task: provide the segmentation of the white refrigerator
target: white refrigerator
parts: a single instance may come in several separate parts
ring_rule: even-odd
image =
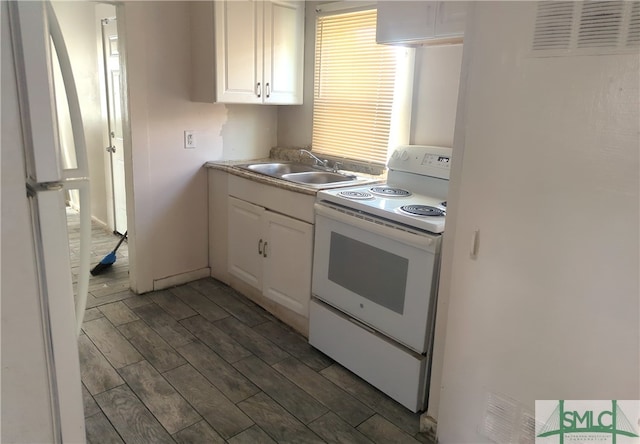
[[[77,337],[85,308],[89,277],[90,227],[89,183],[81,115],[68,56],[55,15],[49,2],[0,2],[1,32],[1,242],[1,415],[0,443],[30,443],[85,442],[85,433]],[[81,261],[76,301],[72,281],[64,193],[74,189],[79,190],[81,209]],[[64,106],[70,118],[74,149],[69,163],[62,158],[58,112]],[[56,71],[64,84],[53,84]]]

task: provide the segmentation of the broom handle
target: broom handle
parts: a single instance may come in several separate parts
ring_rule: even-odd
[[[117,244],[113,251],[115,253],[118,248],[119,248],[122,243],[127,237],[128,229],[121,238],[119,242]]]

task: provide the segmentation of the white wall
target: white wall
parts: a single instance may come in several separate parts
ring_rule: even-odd
[[[451,45],[417,48],[416,53],[414,92],[410,144],[429,145],[452,147],[453,141],[463,48],[463,44]]]
[[[441,47],[421,47],[416,49],[413,110],[410,133],[410,143],[414,144],[435,145],[452,147],[453,139],[462,52],[462,45],[449,45]],[[310,146],[312,139],[313,91],[315,44],[315,7],[327,1],[306,1],[305,38],[304,104],[297,106],[281,106],[278,110],[278,146]]]
[[[440,309],[439,318],[447,316],[439,422],[439,443],[471,443],[490,442],[479,433],[485,413],[486,395],[494,392],[515,402],[515,408],[533,413],[535,399],[636,399],[640,398],[639,241],[639,105],[640,86],[639,55],[574,56],[545,58],[528,58],[535,4],[520,2],[477,2],[465,44],[468,77],[454,149],[456,191],[449,198],[447,229],[454,242],[450,257],[445,249],[443,276],[450,276],[441,297],[448,303],[448,311]],[[481,230],[477,260],[469,258],[472,231]]]
[[[95,4],[91,2],[63,1],[54,1],[53,5],[64,36],[66,45],[70,56],[82,114],[91,182],[91,213],[93,218],[104,224],[107,224],[107,207],[105,173],[105,145],[102,138],[103,124],[100,99],[101,95],[99,76],[98,51],[95,35],[99,35],[98,23],[95,17]],[[65,128],[65,122],[61,122],[61,127]],[[66,140],[73,140],[69,135]]]
[[[128,212],[136,215],[130,231],[130,262],[133,273],[132,286],[136,292],[151,291],[155,281],[178,275],[190,276],[208,267],[207,196],[206,170],[201,165],[210,160],[267,157],[270,148],[276,144],[276,110],[272,107],[250,106],[230,106],[190,102],[191,67],[189,2],[150,2],[125,2],[121,22],[124,26],[129,93],[132,149],[127,160]],[[183,130],[196,131],[197,148],[189,150],[183,148]]]

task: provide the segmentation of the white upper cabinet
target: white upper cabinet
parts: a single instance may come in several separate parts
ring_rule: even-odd
[[[450,1],[380,1],[376,4],[378,9],[376,42],[383,44],[414,45],[423,44],[456,43],[461,42],[464,31],[466,8],[466,2]]]
[[[279,1],[264,2],[264,46],[263,79],[265,87],[263,94],[265,103],[276,104],[302,104],[303,100],[304,37],[304,19],[305,7],[304,2]]]
[[[303,95],[304,29],[304,1],[289,1],[230,0],[211,2],[192,2],[192,41],[194,76],[193,100],[210,102],[266,104],[301,104]]]
[[[437,2],[436,12],[435,29],[435,36],[439,38],[442,37],[461,37],[464,33],[466,13],[467,6],[466,2],[454,1]]]
[[[263,22],[262,18],[263,6],[262,2],[256,1],[225,1],[215,3],[214,9],[215,25],[216,84],[217,102],[230,103],[262,103],[263,99],[260,91],[263,80]]]

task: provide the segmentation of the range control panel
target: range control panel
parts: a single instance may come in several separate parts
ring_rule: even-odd
[[[449,169],[450,167],[450,160],[451,160],[450,156],[446,156],[434,154],[425,154],[425,155],[422,161],[422,165],[428,165],[436,167],[444,168]]]
[[[418,145],[399,146],[393,153],[387,165],[390,170],[407,172],[422,175],[430,176],[445,179],[449,179],[452,154],[452,148]]]

